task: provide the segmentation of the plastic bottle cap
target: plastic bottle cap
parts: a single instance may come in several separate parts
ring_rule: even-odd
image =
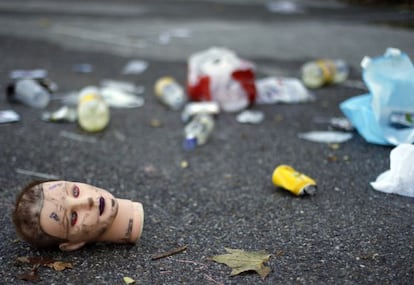
[[[386,49],[385,56],[389,57],[400,56],[401,56],[401,50],[397,48],[394,48],[390,47]]]
[[[195,149],[197,145],[197,138],[195,137],[189,137],[191,138],[186,138],[183,143],[183,147],[185,151],[186,150],[190,151]]]
[[[365,56],[361,61],[361,63],[360,64],[363,69],[366,69],[370,63],[371,62],[371,58],[367,56]]]

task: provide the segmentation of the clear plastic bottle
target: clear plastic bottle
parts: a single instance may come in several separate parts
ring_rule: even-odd
[[[14,89],[11,95],[13,101],[17,101],[29,106],[36,108],[45,108],[49,103],[51,95],[49,91],[35,80],[33,79],[22,79],[17,81],[14,85]]]
[[[303,65],[301,69],[302,76],[302,80],[307,88],[318,88],[328,84],[335,84],[340,83],[344,81],[348,78],[349,72],[349,67],[346,62],[340,59],[322,59],[319,60],[308,62]]]
[[[212,131],[214,127],[214,119],[212,115],[206,114],[196,114],[193,118],[186,126],[184,130],[185,136],[183,147],[186,150],[193,150],[197,146],[205,144]]]
[[[171,77],[166,76],[161,78],[155,83],[154,90],[156,97],[164,104],[173,110],[180,110],[186,102],[186,96],[183,89],[180,84]]]
[[[78,113],[78,122],[81,128],[86,131],[91,132],[98,132],[104,129],[108,125],[110,118],[110,113],[109,108],[105,101],[100,96],[98,88],[93,86],[88,86],[80,91],[77,111]]]

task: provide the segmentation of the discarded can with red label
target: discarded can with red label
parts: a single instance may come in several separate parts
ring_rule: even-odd
[[[315,194],[317,189],[316,182],[311,178],[297,171],[291,167],[287,165],[279,165],[274,171],[272,175],[272,181],[275,186],[283,188],[298,196],[307,194],[311,195]]]
[[[240,59],[233,51],[225,48],[212,47],[212,48],[193,54],[188,61],[188,76],[187,89],[189,98],[194,101],[217,101],[221,109],[227,112],[236,112],[244,109],[255,102],[256,94],[254,64],[248,61]]]

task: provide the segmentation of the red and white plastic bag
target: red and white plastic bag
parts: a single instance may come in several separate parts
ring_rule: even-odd
[[[254,64],[246,60],[241,59],[232,51],[225,48],[213,47],[211,48],[191,55],[188,61],[188,77],[187,88],[189,99],[195,101],[216,101],[223,111],[232,112],[236,112],[244,109],[253,104],[256,99],[255,74],[255,68]]]

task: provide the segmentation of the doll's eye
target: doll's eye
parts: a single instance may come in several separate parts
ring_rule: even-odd
[[[77,214],[76,212],[72,212],[71,215],[71,226],[74,226],[76,224],[77,220],[78,216],[77,218]]]
[[[73,196],[76,198],[79,196],[80,192],[80,190],[78,186],[74,186],[72,192],[73,192]]]

